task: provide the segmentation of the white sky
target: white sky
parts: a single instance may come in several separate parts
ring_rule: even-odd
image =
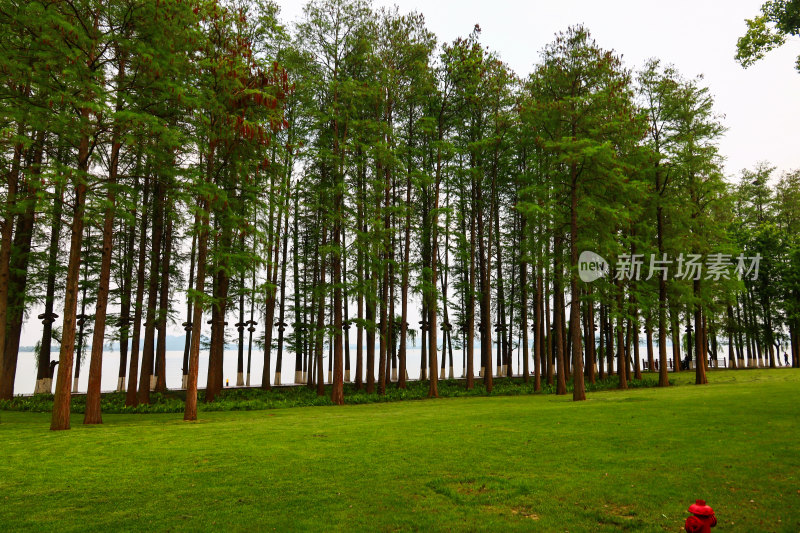
[[[481,26],[483,43],[494,51],[520,75],[527,75],[538,60],[540,50],[554,38],[554,33],[581,22],[590,30],[600,46],[621,53],[629,68],[639,69],[650,56],[672,64],[687,78],[702,74],[715,99],[717,113],[723,115],[728,131],[719,146],[726,159],[726,174],[732,176],[762,160],[770,161],[780,171],[800,168],[800,156],[797,151],[798,129],[800,122],[800,74],[794,68],[795,57],[800,53],[800,43],[795,40],[772,52],[760,62],[746,70],[735,62],[736,41],[745,31],[745,18],[751,18],[758,13],[763,0],[674,0],[670,1],[638,0],[528,0],[373,0],[373,6],[397,4],[401,12],[418,11],[424,15],[429,29],[435,33],[441,43],[469,34],[476,23]],[[286,23],[300,19],[305,1],[276,0],[282,9],[282,18]]]

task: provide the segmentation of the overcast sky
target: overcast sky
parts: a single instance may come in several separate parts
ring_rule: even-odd
[[[554,38],[554,34],[580,22],[590,30],[600,46],[613,50],[622,55],[629,68],[639,69],[650,56],[672,64],[687,78],[702,74],[715,99],[717,113],[724,116],[723,124],[729,129],[719,145],[726,160],[726,175],[732,176],[762,160],[770,161],[780,171],[800,168],[797,131],[800,124],[800,74],[794,68],[795,57],[800,53],[800,43],[796,40],[773,52],[760,62],[746,70],[735,62],[736,41],[745,31],[745,18],[751,18],[759,12],[763,0],[673,0],[668,2],[648,0],[527,0],[373,0],[373,6],[397,4],[402,12],[417,11],[424,15],[429,28],[441,42],[468,35],[476,23],[482,28],[482,43],[495,51],[520,75],[527,75],[538,60],[540,50]],[[287,23],[301,18],[304,1],[276,0],[282,9],[282,19]]]

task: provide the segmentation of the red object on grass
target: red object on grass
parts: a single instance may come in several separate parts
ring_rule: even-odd
[[[716,526],[717,522],[713,509],[703,500],[698,499],[695,503],[690,506],[688,510],[693,515],[686,519],[684,528],[687,533],[709,533],[711,528]]]

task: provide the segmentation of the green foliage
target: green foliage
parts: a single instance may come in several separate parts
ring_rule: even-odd
[[[744,36],[740,37],[737,43],[737,50],[736,59],[743,67],[747,68],[761,59],[770,51],[784,44],[788,36],[796,36],[800,34],[800,0],[771,0],[764,3],[761,8],[761,14],[751,19],[746,19],[747,30]],[[800,72],[800,55],[796,63],[796,69]]]

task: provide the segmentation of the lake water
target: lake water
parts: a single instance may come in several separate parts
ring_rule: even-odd
[[[34,390],[36,378],[34,352],[20,352],[15,385],[15,394],[31,394]],[[116,389],[119,369],[119,355],[117,351],[105,350],[104,355],[101,387],[103,391],[112,391]],[[181,389],[182,373],[183,351],[166,351],[166,367],[167,387],[171,389]],[[223,364],[223,384],[227,380],[231,387],[236,385],[238,354],[237,350],[225,350]],[[418,379],[420,374],[420,347],[408,347],[407,354],[408,375],[410,379]],[[295,355],[284,351],[282,369],[282,384],[293,384],[295,376]],[[254,349],[251,366],[251,386],[260,386],[263,366],[263,352]],[[198,386],[204,389],[207,377],[208,352],[201,350],[199,371]],[[85,360],[82,362],[78,386],[78,392],[85,392],[88,384],[88,373],[89,353],[87,349]],[[454,377],[459,378],[463,376],[463,365],[462,350],[453,350]],[[521,351],[515,349],[513,365],[515,374],[519,374]],[[352,374],[354,378],[355,358],[355,347],[351,347],[350,353]],[[480,363],[479,350],[476,346],[474,357],[477,377]],[[328,379],[327,346],[324,353],[324,371],[326,383]],[[271,375],[274,383],[275,360],[276,354],[274,350],[271,359]],[[646,350],[643,346],[639,357],[646,360]],[[449,361],[447,361],[445,376],[449,377]],[[245,373],[247,361],[247,352],[245,347]],[[378,353],[376,344],[376,378]],[[52,358],[57,358],[58,352],[54,351]],[[668,346],[668,353],[671,358],[671,346]],[[496,351],[492,358],[496,365]]]

